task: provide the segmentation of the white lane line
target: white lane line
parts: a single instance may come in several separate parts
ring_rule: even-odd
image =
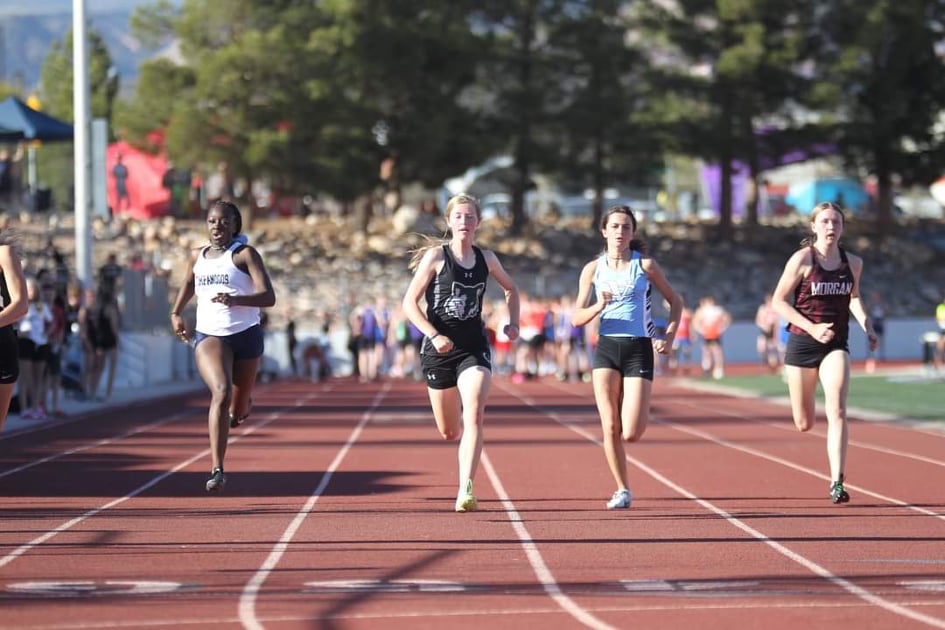
[[[890,448],[856,440],[850,439],[848,445],[921,462],[945,468],[945,460],[930,458],[922,455]],[[710,409],[712,413],[724,418],[734,418],[774,428],[784,432],[800,433],[792,424],[788,425],[760,419],[747,415],[730,411],[722,411],[715,409]],[[674,404],[685,406],[697,409],[701,412],[705,412],[707,408],[681,401],[674,401]],[[826,438],[826,432],[819,430],[812,430],[807,433]],[[912,429],[914,433],[927,433]]]
[[[681,424],[666,420],[660,420],[653,418],[653,423],[671,427],[681,432],[687,433],[713,442],[719,445],[746,453],[821,479],[830,482],[830,476],[773,455],[714,436],[710,434]],[[845,486],[862,494],[941,520],[945,520],[945,514],[933,511],[896,498],[871,491],[863,487],[845,482]],[[690,403],[673,400],[672,404],[693,408],[702,413],[709,412],[723,418],[731,418],[743,420],[789,432],[796,433],[796,429],[771,422],[758,420],[747,415],[726,411],[710,409]],[[850,444],[895,456],[897,455],[936,465],[945,465],[945,462],[924,457],[851,440]],[[715,394],[720,393],[707,388],[691,388],[700,391],[705,391]],[[573,393],[556,385],[556,388]],[[825,433],[820,433],[820,437],[825,437]]]
[[[362,620],[379,621],[394,619],[419,619],[428,623],[431,618],[473,618],[533,615],[545,618],[532,620],[536,627],[547,624],[561,614],[560,608],[549,604],[546,608],[538,606],[496,609],[486,608],[457,610],[451,609],[416,611],[389,610],[378,612],[349,613],[307,616],[286,614],[266,617],[265,621],[274,624],[309,622],[354,621]],[[636,612],[711,611],[797,610],[851,610],[869,606],[860,602],[774,602],[764,599],[760,601],[738,603],[684,602],[673,599],[659,604],[642,604],[595,606],[589,609],[599,613],[632,613]],[[166,618],[142,620],[125,619],[106,621],[21,625],[15,626],[19,630],[88,630],[108,628],[177,628],[193,625],[207,626],[239,623],[238,618],[232,617]],[[945,605],[945,600],[926,599],[907,602],[911,606],[939,607]]]
[[[627,461],[675,492],[693,501],[724,519],[731,524],[789,559],[862,600],[895,614],[938,628],[945,630],[945,620],[918,612],[874,594],[868,590],[834,574],[824,567],[770,538],[711,502],[701,498],[669,479],[634,457],[626,455]],[[555,412],[544,409],[530,399],[510,390],[506,390],[530,406],[592,442],[600,444],[601,440],[582,427],[574,425],[562,418]],[[772,461],[778,461],[798,470],[805,471],[816,476],[820,475],[790,462],[773,457]],[[718,443],[713,436],[708,436],[709,440]],[[698,437],[700,432],[692,431]],[[759,456],[769,457],[759,452]],[[741,450],[737,445],[730,445]]]
[[[570,597],[562,592],[560,587],[547,565],[527,529],[522,518],[515,507],[504,487],[485,450],[481,458],[483,466],[525,551],[534,572],[545,592],[566,612],[578,621],[588,627],[601,630],[614,628],[599,619],[580,606]]]
[[[921,420],[896,414],[854,407],[848,407],[848,416],[858,420],[877,423],[882,423],[893,429],[901,431],[917,432],[939,438],[945,438],[945,422],[933,420]],[[790,398],[787,394],[779,396],[765,396],[749,390],[712,383],[699,381],[688,378],[678,379],[674,386],[686,389],[737,398],[756,399],[773,405],[791,408]],[[822,415],[826,412],[823,403],[817,402],[815,410]],[[787,387],[785,383],[785,393]]]
[[[4,471],[0,472],[0,478],[8,476],[51,461],[113,443],[152,429],[167,423],[173,422],[196,411],[192,412],[182,412],[161,420],[156,421],[149,424],[134,428],[116,436],[101,439],[95,442],[89,444],[64,451],[38,459]]]
[[[211,449],[207,448],[180,463],[123,496],[87,511],[80,515],[63,523],[13,550],[0,559],[0,568],[5,567],[17,558],[88,519],[119,505],[153,487],[165,479],[209,455]],[[282,411],[269,414],[235,437],[231,435],[227,444],[233,444],[239,441],[271,423],[282,415]],[[317,394],[308,394],[304,400],[308,400]],[[302,399],[294,405],[301,406]]]
[[[323,475],[318,485],[279,539],[259,569],[247,583],[241,594],[238,606],[238,616],[244,628],[263,630],[264,627],[256,615],[256,602],[262,585],[278,564],[301,525],[313,510],[315,505],[327,487],[334,473],[340,466],[346,455],[359,438],[364,428],[371,418],[374,412],[391,388],[391,382],[387,382],[377,394],[369,407],[363,414],[360,420]]]
[[[706,432],[665,420],[658,420],[659,424],[671,427],[681,432],[696,436],[721,446],[735,450],[788,467],[794,470],[808,474],[826,481],[830,483],[830,476],[773,455],[714,436]],[[874,498],[915,511],[924,515],[945,521],[945,515],[899,499],[871,491],[865,488],[844,482],[845,487]]]

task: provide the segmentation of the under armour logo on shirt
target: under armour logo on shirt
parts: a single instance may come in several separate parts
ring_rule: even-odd
[[[465,278],[471,278],[473,277],[473,273],[469,272],[465,272]]]

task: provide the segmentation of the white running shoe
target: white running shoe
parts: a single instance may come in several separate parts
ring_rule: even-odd
[[[607,509],[625,509],[631,507],[632,497],[630,489],[620,489],[615,491],[611,499],[606,504]]]
[[[478,508],[478,503],[476,498],[473,493],[471,480],[468,480],[465,489],[461,489],[457,497],[455,508],[455,512],[462,513],[476,511]]]

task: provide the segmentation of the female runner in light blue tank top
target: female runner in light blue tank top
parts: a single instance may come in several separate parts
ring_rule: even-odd
[[[677,329],[683,304],[681,298],[672,288],[659,265],[647,252],[643,243],[635,238],[637,222],[629,206],[616,205],[605,212],[600,225],[606,244],[606,253],[586,264],[581,273],[572,323],[580,327],[599,317],[599,336],[592,374],[595,397],[602,424],[604,452],[618,488],[606,505],[608,509],[627,508],[631,505],[625,450],[622,440],[633,442],[641,438],[647,426],[654,365],[654,351],[663,355],[669,352]],[[651,285],[655,286],[670,305],[669,321],[663,338],[654,339],[655,331],[650,313]],[[597,299],[590,303],[593,288]]]

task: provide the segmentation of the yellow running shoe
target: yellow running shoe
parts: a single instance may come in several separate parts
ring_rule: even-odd
[[[472,480],[467,481],[465,492],[461,490],[458,495],[455,507],[455,511],[458,513],[462,513],[474,511],[478,510],[478,502],[472,491]]]

